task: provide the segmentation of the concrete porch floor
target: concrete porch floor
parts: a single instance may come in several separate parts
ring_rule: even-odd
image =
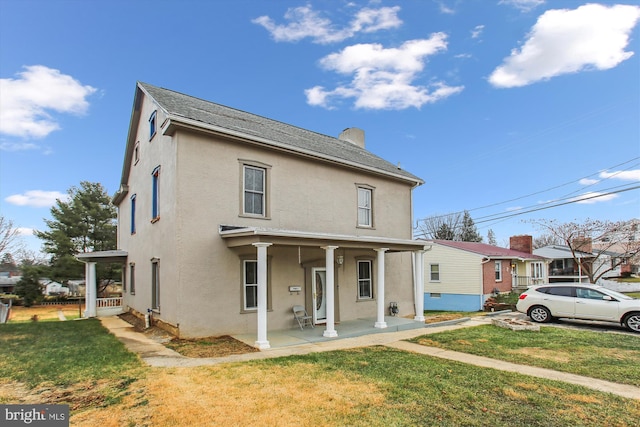
[[[427,326],[424,322],[419,322],[407,318],[386,316],[385,321],[387,324],[387,328],[374,328],[376,318],[364,318],[340,322],[334,326],[339,336],[330,338],[322,336],[327,326],[323,324],[319,324],[312,328],[308,326],[301,330],[297,323],[292,328],[283,330],[271,330],[267,332],[267,340],[269,341],[271,348],[278,348],[310,343],[315,343],[338,340],[342,338],[350,338],[373,334],[395,332],[407,330],[423,328]],[[257,337],[256,333],[246,334],[233,335],[234,338],[251,346],[255,344]]]

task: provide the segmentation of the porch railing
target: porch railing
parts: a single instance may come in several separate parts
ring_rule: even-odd
[[[123,299],[122,297],[114,297],[110,298],[96,298],[96,310],[98,316],[105,316],[116,315],[122,313],[123,311],[122,303]]]
[[[513,276],[513,285],[512,285],[514,289],[519,289],[526,290],[530,286],[541,284],[546,281],[542,278],[535,278],[531,276]]]

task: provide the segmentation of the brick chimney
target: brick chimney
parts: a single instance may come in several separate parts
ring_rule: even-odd
[[[533,240],[532,236],[528,235],[520,235],[516,236],[510,236],[510,249],[513,250],[527,253],[532,254],[533,248]]]
[[[578,237],[573,240],[572,243],[573,248],[576,250],[587,253],[591,253],[592,251],[592,239],[587,237]]]

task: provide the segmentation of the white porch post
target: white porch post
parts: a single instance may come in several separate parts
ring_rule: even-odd
[[[415,281],[415,308],[416,312],[414,320],[423,322],[425,321],[424,312],[424,250],[419,250],[414,252],[415,266],[414,264],[415,273],[414,271]]]
[[[327,305],[326,320],[326,328],[322,335],[325,337],[337,337],[338,335],[335,329],[335,308],[334,285],[334,250],[338,248],[338,246],[327,246],[321,248],[325,250],[326,286],[326,301]]]
[[[97,317],[97,312],[96,304],[97,298],[96,269],[96,262],[87,262],[85,266],[85,317]]]
[[[271,246],[271,243],[256,243],[252,244],[257,248],[257,255],[258,293],[257,298],[258,302],[257,319],[257,341],[255,342],[255,346],[260,349],[266,349],[270,348],[270,344],[267,338],[267,247]]]
[[[374,325],[375,328],[386,328],[387,324],[384,319],[385,309],[385,259],[384,255],[388,248],[380,248],[375,250],[377,253],[377,272],[376,276],[377,288],[377,320]]]

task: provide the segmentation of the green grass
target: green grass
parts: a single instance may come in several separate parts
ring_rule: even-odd
[[[0,325],[0,370],[2,377],[23,383],[31,387],[45,383],[49,383],[58,386],[65,386],[84,381],[96,381],[102,379],[126,381],[137,374],[142,365],[140,360],[135,354],[131,353],[95,319],[81,320],[83,321],[12,323]]]
[[[628,293],[624,293],[627,295],[634,298],[640,298],[640,292],[632,292]]]
[[[411,340],[413,342],[503,360],[510,362],[547,368],[630,385],[640,386],[640,370],[637,365],[640,358],[640,336],[591,332],[565,329],[553,327],[542,327],[540,332],[526,331],[515,331],[490,325],[471,327],[418,337]]]
[[[318,424],[365,426],[556,426],[601,426],[605,425],[636,426],[640,415],[640,401],[621,398],[569,384],[523,376],[519,374],[480,368],[456,362],[443,360],[383,347],[366,348],[289,357],[249,363],[270,366],[294,366],[300,363],[313,365],[305,381],[318,381],[314,376],[321,377],[327,374],[342,374],[351,381],[369,384],[369,388],[379,390],[384,394],[384,404],[375,404],[353,397],[354,410],[351,415],[335,419],[328,412],[326,420],[318,420]]]

